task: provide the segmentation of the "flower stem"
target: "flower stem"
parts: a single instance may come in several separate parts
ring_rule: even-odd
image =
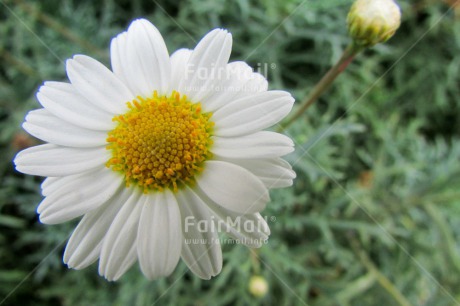
[[[260,267],[259,256],[258,252],[259,253],[258,249],[250,249],[251,261],[253,269],[254,274],[256,275],[260,275]]]
[[[325,91],[327,90],[340,73],[342,73],[351,62],[354,58],[362,49],[362,48],[351,43],[344,51],[341,57],[334,66],[332,66],[319,82],[315,86],[308,96],[301,104],[294,115],[286,122],[282,124],[279,130],[281,131],[285,129],[289,126],[303,114],[321,95]]]
[[[46,26],[59,33],[72,42],[78,44],[84,48],[92,52],[97,54],[101,57],[105,57],[107,56],[106,52],[84,39],[79,36],[67,27],[49,15],[42,12],[32,5],[22,0],[17,0],[16,2],[20,8],[25,10],[29,14],[36,18]]]
[[[367,270],[375,275],[377,281],[383,289],[385,289],[392,297],[400,306],[410,306],[412,305],[403,295],[399,290],[377,267],[368,256],[365,251],[361,248],[357,239],[353,236],[349,234],[349,238],[351,242],[351,245],[361,262]]]

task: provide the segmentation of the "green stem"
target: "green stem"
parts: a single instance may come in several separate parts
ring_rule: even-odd
[[[398,289],[377,267],[367,255],[361,248],[357,239],[350,235],[349,236],[350,241],[351,239],[351,244],[353,249],[364,266],[369,272],[374,274],[379,285],[386,290],[400,306],[410,306],[412,305],[402,294]]]
[[[444,239],[444,242],[446,246],[446,252],[444,252],[450,259],[453,264],[458,271],[460,271],[460,257],[457,255],[455,239],[446,219],[444,218],[442,214],[437,208],[437,206],[431,203],[424,205],[427,212],[434,221],[438,227]]]
[[[303,114],[321,95],[325,91],[327,90],[340,73],[342,73],[351,62],[354,58],[362,49],[362,48],[351,43],[344,51],[341,57],[335,65],[331,67],[328,71],[323,77],[315,86],[306,99],[302,102],[300,106],[295,113],[288,121],[281,125],[279,132],[285,129],[289,126]]]
[[[251,261],[253,269],[253,271],[255,275],[259,275],[261,274],[260,270],[260,263],[259,258],[258,249],[250,249]]]
[[[22,0],[16,0],[17,5],[22,9],[26,11],[27,13],[37,17],[39,21],[46,25],[46,26],[59,33],[66,38],[71,41],[77,44],[93,53],[97,54],[98,56],[105,57],[107,56],[106,52],[100,49],[96,46],[82,38],[75,33],[71,30],[50,16],[36,9],[33,5],[26,3]]]
[[[30,66],[25,62],[19,59],[11,53],[1,47],[0,48],[0,58],[2,58],[8,63],[15,66],[20,72],[30,77],[37,77],[38,75],[35,69]]]

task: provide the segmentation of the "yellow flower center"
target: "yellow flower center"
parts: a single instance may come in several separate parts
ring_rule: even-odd
[[[117,115],[112,119],[119,124],[108,133],[107,148],[113,155],[106,164],[107,167],[124,175],[127,187],[134,184],[142,188],[145,193],[166,188],[177,191],[182,185],[192,183],[195,175],[201,171],[203,162],[211,157],[209,149],[212,144],[211,135],[214,123],[209,120],[213,113],[203,113],[199,103],[194,104],[189,101],[185,95],[181,96],[178,92],[174,92],[169,96],[159,96],[156,91],[152,98],[143,98],[139,96],[131,102],[126,103],[129,109],[124,115]]]

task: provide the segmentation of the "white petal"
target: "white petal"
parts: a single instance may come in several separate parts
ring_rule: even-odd
[[[170,90],[178,90],[181,81],[185,74],[186,70],[186,66],[189,60],[192,50],[183,48],[184,49],[179,49],[172,54],[170,59],[171,63],[171,81]]]
[[[292,186],[293,180],[296,176],[296,175],[289,163],[280,158],[273,158],[271,159],[262,159],[258,160],[250,159],[222,159],[225,161],[234,163],[248,170],[258,177],[264,184],[268,189],[277,188],[282,188]]]
[[[261,74],[256,72],[254,72],[248,76],[246,80],[242,80],[245,81],[244,86],[242,83],[241,86],[237,88],[239,89],[237,93],[233,98],[233,100],[239,99],[243,97],[250,96],[254,94],[259,92],[263,92],[268,90],[268,82],[265,77]]]
[[[80,175],[70,184],[64,185],[59,191],[52,193],[41,202],[37,210],[40,214],[40,222],[47,224],[55,224],[64,222],[80,216],[99,207],[103,204],[110,200],[123,183],[122,176],[105,167],[100,170],[92,173],[91,176],[87,175]]]
[[[192,191],[189,187],[185,187],[185,189],[180,191],[177,196],[182,219],[183,242],[182,247],[182,258],[192,272],[203,279],[208,279],[219,274],[222,268],[222,254],[218,234],[216,229],[209,209],[202,199]],[[203,229],[200,224],[204,224],[208,228]]]
[[[168,52],[162,36],[155,26],[145,19],[139,19],[132,22],[127,32],[121,34],[112,41],[111,48],[112,65],[115,74],[125,80],[133,92],[144,97],[151,97],[156,89],[159,95],[163,95],[168,93],[171,74],[171,67]]]
[[[137,233],[139,225],[139,220],[141,212],[145,199],[138,190],[132,190],[132,193],[128,200],[123,204],[112,223],[104,239],[100,255],[99,268],[99,274],[109,280],[116,280],[124,274],[135,262],[137,258],[136,247]]]
[[[259,93],[233,101],[227,104],[215,112],[211,118],[215,123],[215,135],[229,137],[239,136],[249,134],[267,128],[277,123],[289,113],[293,106],[294,100],[289,93],[282,91],[268,91]]]
[[[135,96],[122,81],[107,68],[99,62],[87,56],[81,55],[77,55],[66,61],[66,68],[68,77],[72,84],[79,93],[91,102],[99,106],[109,113],[123,113],[128,109],[126,103],[133,100]]]
[[[103,147],[89,148],[72,148],[56,146],[51,144],[45,144],[26,149],[18,153],[15,158],[14,162],[16,166],[16,170],[26,174],[42,176],[65,176],[84,172],[98,167],[104,164],[110,157],[109,151]]]
[[[116,215],[131,193],[127,188],[122,188],[113,198],[113,200],[106,203],[101,207],[86,214],[80,222],[72,234],[67,244],[64,255],[64,261],[70,268],[77,269],[82,269],[90,265],[98,259],[102,246],[102,242],[106,234]]]
[[[126,31],[113,38],[110,45],[111,59],[111,64],[114,74],[120,78],[131,90],[136,96],[145,94],[146,90],[150,86],[147,81],[143,76],[139,77],[140,73],[138,68],[139,64],[139,59],[136,54],[128,57],[128,32]],[[152,95],[153,91],[148,94],[149,98]],[[131,47],[130,51],[134,51]]]
[[[207,196],[221,206],[232,211],[242,214],[248,214],[258,212],[264,209],[268,201],[270,200],[268,191],[261,181],[257,177],[247,170],[237,165],[221,161],[206,161],[204,167],[204,171],[197,178],[197,183]]]
[[[219,83],[219,77],[225,70],[226,65],[230,56],[232,44],[232,36],[227,31],[220,29],[215,29],[207,34],[198,44],[191,54],[187,65],[185,74],[179,87],[179,93],[187,95],[189,99],[196,102],[200,102],[204,97],[210,93],[210,89],[214,86]]]
[[[254,248],[258,248],[262,246],[267,240],[270,234],[270,230],[266,220],[262,217],[260,213],[251,214],[245,215],[240,217],[240,225],[235,226],[235,221],[238,216],[232,216],[231,212],[227,211],[224,213],[228,215],[233,222],[229,222],[228,218],[226,219],[228,232],[226,233],[242,244],[248,247]]]
[[[46,177],[42,182],[41,187],[42,191],[42,195],[46,196],[46,194],[44,194],[44,190],[45,190],[51,187],[52,188],[51,186],[53,186],[63,178],[64,177]]]
[[[225,68],[226,72],[219,84],[216,86],[211,94],[202,99],[203,109],[207,112],[212,112],[229,103],[242,97],[250,96],[257,92],[266,91],[268,87],[268,83],[264,77],[258,73],[254,73],[252,68],[242,61],[229,63]]]
[[[166,189],[161,192],[154,193],[150,196],[150,200],[144,203],[138,229],[138,237],[137,250],[140,266],[143,273],[148,279],[152,280],[163,276],[167,276],[173,272],[180,258],[182,242],[181,221],[181,217],[177,202],[171,191]]]
[[[270,230],[266,221],[259,213],[242,215],[238,213],[233,212],[218,205],[204,194],[201,190],[196,190],[200,198],[204,201],[211,211],[212,217],[215,223],[216,229],[220,232],[224,232],[232,237],[242,244],[251,248],[255,247],[258,248],[264,244],[270,234]]]
[[[280,157],[294,151],[294,144],[290,138],[282,134],[267,131],[263,131],[243,136],[230,138],[222,137],[213,137],[213,145],[211,151],[217,156],[229,158],[240,158],[255,159]]]
[[[133,22],[128,29],[128,45],[127,53],[129,58],[137,58],[139,65],[132,68],[138,72],[138,77],[143,77],[149,87],[143,89],[142,93],[147,96],[151,96],[156,89],[159,95],[167,94],[171,76],[171,66],[168,51],[164,41],[160,33],[155,26],[145,19],[140,19]]]
[[[136,89],[131,88],[128,81],[135,75],[130,75],[131,71],[129,65],[126,66],[125,63],[129,60],[126,53],[127,43],[127,33],[126,31],[119,34],[111,40],[110,49],[110,53],[111,67],[114,74],[121,80],[130,87],[133,92],[136,92]]]
[[[29,112],[25,119],[23,127],[28,133],[44,141],[57,145],[75,147],[88,147],[101,146],[106,143],[107,133],[102,131],[97,131],[80,128],[65,121],[55,116],[45,109],[40,109]]]
[[[58,82],[45,82],[44,86],[41,86],[37,94],[37,98],[41,105],[56,116],[64,120],[77,126],[90,129],[107,131],[113,129],[115,124],[112,120],[114,112],[107,112],[98,107],[99,101],[94,101],[94,105],[87,100],[76,91],[71,84]]]
[[[72,175],[65,176],[59,177],[47,177],[42,184],[42,195],[47,196],[53,193],[58,193],[64,188],[70,188],[66,186],[68,185],[75,184],[75,182],[79,181],[81,177],[91,177],[95,173],[100,171],[104,168],[106,168],[105,165],[101,165],[96,168],[89,171],[85,171],[85,172]],[[37,211],[39,213],[41,212]]]

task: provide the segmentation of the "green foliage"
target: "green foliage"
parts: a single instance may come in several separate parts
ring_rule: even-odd
[[[65,80],[64,60],[78,53],[88,54],[107,64],[110,39],[137,17],[146,17],[160,29],[170,50],[182,47],[192,48],[200,37],[214,27],[229,28],[234,38],[232,60],[245,60],[255,67],[267,67],[271,88],[290,90],[299,103],[330,66],[337,60],[349,41],[346,35],[345,20],[350,1],[202,0],[165,1],[121,0],[87,1],[1,1],[0,46],[0,146],[2,159],[0,163],[0,305],[361,305],[460,305],[460,162],[459,118],[460,114],[460,31],[459,14],[440,1],[401,1],[404,23],[393,39],[361,54],[320,100],[286,131],[296,142],[296,151],[288,157],[298,174],[293,187],[272,192],[272,201],[266,210],[272,234],[268,244],[254,252],[240,245],[224,244],[224,267],[221,274],[210,281],[200,281],[181,263],[170,277],[151,282],[144,279],[136,266],[117,283],[110,283],[98,276],[96,264],[83,271],[67,270],[61,259],[66,239],[76,223],[48,227],[38,222],[35,209],[41,198],[39,188],[40,179],[21,175],[14,171],[11,161],[17,151],[37,143],[21,131],[20,125],[26,112],[38,107],[34,94],[44,80]],[[248,290],[249,278],[261,274],[269,283],[269,291],[264,298],[253,297]]]

